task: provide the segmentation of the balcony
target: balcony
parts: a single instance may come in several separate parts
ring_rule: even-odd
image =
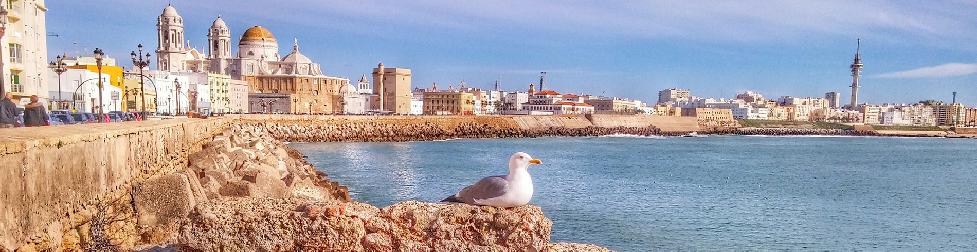
[[[23,7],[24,3],[23,0],[7,0],[6,6],[8,13],[8,18],[10,23],[14,23],[19,21],[23,15],[24,8]]]

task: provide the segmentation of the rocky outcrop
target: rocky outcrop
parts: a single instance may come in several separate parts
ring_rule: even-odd
[[[330,201],[347,202],[349,198],[346,188],[327,180],[324,175],[302,159],[300,154],[269,135],[262,130],[236,125],[204,144],[201,150],[189,156],[186,170],[147,181],[135,187],[133,194],[134,206],[142,243],[152,244],[167,243],[172,239],[181,223],[199,203],[249,198],[294,199],[316,201]]]
[[[271,251],[519,251],[541,251],[547,249],[549,243],[551,223],[537,206],[525,206],[507,209],[456,204],[439,204],[408,201],[380,209],[367,204],[355,202],[323,202],[297,203],[288,200],[251,198],[202,204],[196,208],[180,231],[179,246],[183,249],[194,251],[215,251],[219,250],[242,251],[248,250]]]
[[[324,251],[382,251],[393,250],[416,251],[537,251],[563,248],[567,246],[549,244],[551,224],[538,207],[529,206],[507,209],[464,205],[406,202],[380,209],[367,204],[351,201],[346,188],[332,181],[304,160],[302,154],[289,148],[268,130],[269,126],[255,123],[235,123],[218,127],[222,130],[204,139],[186,138],[196,144],[184,143],[183,154],[167,153],[179,157],[167,163],[166,169],[144,169],[146,178],[131,181],[132,186],[120,185],[78,210],[69,212],[64,220],[48,225],[43,234],[15,246],[3,243],[0,249],[45,250],[138,250],[154,246],[200,251],[301,250]],[[488,132],[476,125],[462,123],[452,130],[432,135],[409,135],[415,137],[476,136]],[[653,128],[590,129],[577,128],[554,131],[563,134],[591,134],[595,132],[641,134]],[[378,134],[395,140],[396,131]],[[133,167],[147,167],[145,163]]]
[[[204,144],[199,152],[190,155],[187,169],[181,173],[161,177],[141,185],[133,195],[142,244],[165,244],[178,249],[192,251],[388,251],[395,250],[418,251],[548,251],[552,224],[535,205],[508,209],[457,204],[424,203],[411,201],[397,204],[382,209],[363,203],[350,201],[346,188],[332,182],[303,159],[300,153],[290,149],[258,125],[236,125]]]

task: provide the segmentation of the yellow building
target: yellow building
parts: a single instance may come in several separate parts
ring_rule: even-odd
[[[229,83],[231,80],[231,76],[227,75],[210,73],[208,76],[208,85],[210,90],[211,112],[218,113],[227,113],[231,111],[230,107],[229,88]]]
[[[433,92],[424,92],[423,110],[423,114],[428,115],[474,115],[474,96],[472,93],[451,91],[435,91]]]
[[[736,124],[730,109],[708,108],[691,108],[691,109],[682,109],[682,115],[688,117],[696,117],[700,125],[719,126],[731,126]]]
[[[340,88],[348,83],[347,79],[324,76],[275,75],[263,75],[259,76],[248,76],[244,78],[249,84],[250,93],[274,93],[289,94],[292,100],[290,106],[292,113],[336,114],[342,113],[342,96],[340,93]]]
[[[381,111],[388,111],[397,114],[409,114],[412,94],[411,89],[412,74],[410,69],[404,68],[387,68],[381,63],[372,72],[373,78],[374,94],[378,95],[375,104],[370,105],[374,110]]]
[[[130,76],[135,78],[126,78],[124,81],[126,90],[122,98],[126,101],[124,106],[128,112],[129,111],[134,112],[143,110],[143,105],[142,100],[144,96],[146,100],[145,105],[145,111],[157,111],[156,94],[156,90],[152,87],[152,83],[144,83],[146,87],[145,93],[142,93],[141,87],[138,75],[134,76],[130,75]]]
[[[655,105],[653,109],[654,109],[653,113],[654,115],[667,116],[682,116],[682,108],[680,107],[674,107],[670,105],[666,104],[657,104],[659,105]]]

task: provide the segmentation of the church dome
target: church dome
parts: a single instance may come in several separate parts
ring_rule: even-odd
[[[162,15],[162,16],[167,17],[178,17],[179,15],[175,8],[171,5],[167,5],[164,9]]]
[[[242,35],[241,42],[250,41],[268,41],[277,42],[273,34],[262,26],[255,26],[246,30],[244,34]]]
[[[296,38],[294,45],[293,46],[293,51],[282,60],[283,62],[294,63],[313,63],[311,59],[306,56],[299,51],[298,42]]]
[[[224,29],[228,29],[228,27],[221,17],[219,15],[216,20],[213,23],[211,28],[213,29],[217,28]]]

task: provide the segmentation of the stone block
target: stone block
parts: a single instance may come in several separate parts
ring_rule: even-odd
[[[286,196],[290,196],[290,191],[285,182],[267,173],[261,172],[256,175],[256,180],[254,184],[259,193],[267,197],[276,198],[285,198]]]
[[[149,180],[137,186],[134,190],[134,203],[137,223],[141,229],[142,236],[157,238],[144,242],[161,242],[161,239],[167,237],[174,232],[173,226],[177,224],[180,219],[187,216],[196,204],[188,177],[184,174],[171,174]]]
[[[244,181],[230,181],[220,187],[219,191],[219,195],[227,197],[248,197],[255,196],[256,189],[254,184]]]

